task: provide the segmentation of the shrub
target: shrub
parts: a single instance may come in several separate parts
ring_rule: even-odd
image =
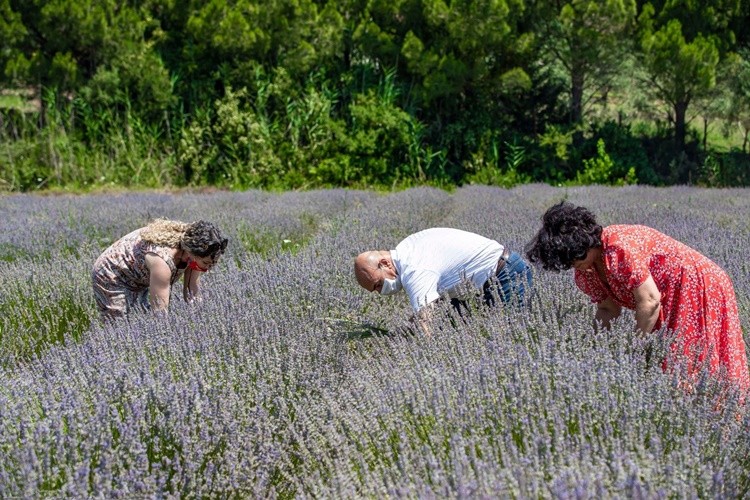
[[[500,149],[496,139],[488,140],[483,140],[479,151],[473,155],[471,160],[465,168],[467,183],[475,183],[505,187],[510,187],[529,182],[530,178],[520,171],[526,161],[526,148],[522,145],[506,142],[504,144],[504,168],[501,167]]]
[[[592,154],[594,149],[598,150],[598,140],[603,140],[606,145],[607,153],[613,162],[613,178],[625,178],[632,167],[638,183],[643,184],[656,185],[660,184],[660,180],[650,163],[641,139],[638,135],[633,132],[631,125],[622,125],[612,121],[608,121],[599,126],[593,126],[584,149]]]
[[[575,184],[586,185],[594,184],[611,185],[619,185],[636,184],[638,181],[635,175],[635,168],[632,166],[624,177],[616,177],[615,170],[615,164],[605,149],[605,144],[603,139],[599,139],[597,143],[597,156],[583,161],[583,170],[576,174]]]

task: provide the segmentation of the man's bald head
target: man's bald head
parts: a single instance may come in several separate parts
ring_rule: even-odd
[[[379,258],[382,252],[378,251],[367,251],[359,254],[354,261],[354,269],[355,277],[360,285],[361,286],[369,291],[373,291],[377,279],[372,275],[377,273]]]
[[[382,288],[384,279],[388,278],[392,279],[396,278],[397,274],[389,251],[380,250],[361,252],[354,260],[354,269],[355,277],[360,286],[371,292],[376,291],[380,292]]]

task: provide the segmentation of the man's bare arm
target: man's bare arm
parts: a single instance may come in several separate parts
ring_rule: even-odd
[[[431,303],[424,306],[417,312],[416,316],[416,320],[421,330],[425,335],[425,336],[430,337],[432,332],[431,331],[430,322],[432,315],[432,310],[434,305]]]

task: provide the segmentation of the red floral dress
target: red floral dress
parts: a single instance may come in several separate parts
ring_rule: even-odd
[[[688,362],[688,370],[694,373],[708,360],[711,373],[720,374],[745,390],[750,389],[750,376],[734,290],[729,276],[716,264],[690,247],[649,227],[637,225],[613,225],[602,229],[602,249],[607,283],[603,283],[596,272],[575,271],[575,281],[578,287],[591,298],[595,304],[610,296],[618,305],[635,310],[634,292],[651,274],[661,295],[661,306],[655,330],[665,326],[677,336],[671,350],[678,355],[697,356],[698,363]]]

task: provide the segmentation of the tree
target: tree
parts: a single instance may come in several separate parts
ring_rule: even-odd
[[[28,59],[19,46],[21,42],[28,34],[19,13],[13,10],[9,0],[0,0],[0,37],[3,41],[0,51],[0,83],[2,86],[18,84],[19,80],[22,80],[29,70],[29,63]]]
[[[693,99],[703,96],[715,85],[717,69],[720,60],[716,40],[698,35],[688,43],[682,33],[682,26],[679,20],[673,19],[662,28],[654,32],[646,30],[642,37],[642,53],[644,66],[647,72],[646,91],[671,107],[675,134],[675,143],[678,153],[684,150],[686,131],[686,114],[689,106]]]
[[[576,126],[582,123],[587,98],[594,95],[600,90],[607,87],[618,73],[626,56],[630,52],[629,35],[635,23],[636,9],[635,0],[569,0],[565,1],[547,0],[539,3],[541,26],[540,36],[547,53],[563,68],[569,82],[570,122]]]
[[[429,125],[428,139],[440,149],[447,149],[454,166],[480,143],[483,133],[490,129],[501,130],[510,125],[511,114],[506,109],[508,103],[517,101],[519,96],[530,91],[532,84],[528,68],[535,61],[533,35],[518,31],[527,13],[525,2],[518,0],[372,0],[367,7],[367,12],[354,32],[353,39],[366,60],[376,68],[397,68],[396,80],[404,85],[401,106]]]
[[[742,0],[739,7],[736,15],[735,15],[730,28],[735,35],[736,41],[736,46],[746,49],[750,49],[750,1]]]
[[[671,109],[670,118],[674,125],[675,145],[678,153],[684,151],[685,143],[687,110],[694,99],[704,97],[715,86],[718,66],[736,41],[731,27],[738,25],[738,16],[742,15],[742,2],[737,0],[653,0],[644,4],[638,20],[642,62],[647,74],[644,82],[646,91],[654,97],[669,105]]]
[[[640,21],[650,25],[651,31],[655,31],[667,25],[671,20],[676,19],[680,21],[684,37],[689,42],[699,35],[713,38],[721,54],[730,51],[737,41],[737,30],[747,23],[747,18],[743,17],[743,8],[746,16],[749,12],[746,0],[639,0],[641,16]]]
[[[185,2],[172,1],[153,12],[170,34],[157,47],[170,69],[177,77],[178,92],[187,100],[189,109],[196,102],[205,102],[221,97],[223,87],[250,88],[254,85],[258,69],[270,74],[279,68],[297,83],[297,88],[302,88],[306,77],[312,72],[334,67],[336,58],[341,57],[344,22],[333,1],[323,4],[310,0],[189,0]]]
[[[160,60],[152,50],[149,36],[155,32],[155,27],[148,16],[138,8],[112,0],[84,0],[73,2],[65,0],[0,0],[0,8],[6,21],[0,24],[0,32],[10,35],[2,54],[11,56],[5,58],[5,74],[11,76],[16,83],[51,90],[59,96],[76,94],[93,80],[99,80],[88,90],[104,99],[106,105],[129,106],[160,109],[171,103],[171,90],[169,77]],[[95,92],[97,84],[101,91]]]
[[[747,153],[748,141],[748,137],[750,134],[750,49],[743,49],[728,59],[728,70],[725,75],[727,85],[730,91],[729,121],[739,126],[743,135],[742,151]]]

